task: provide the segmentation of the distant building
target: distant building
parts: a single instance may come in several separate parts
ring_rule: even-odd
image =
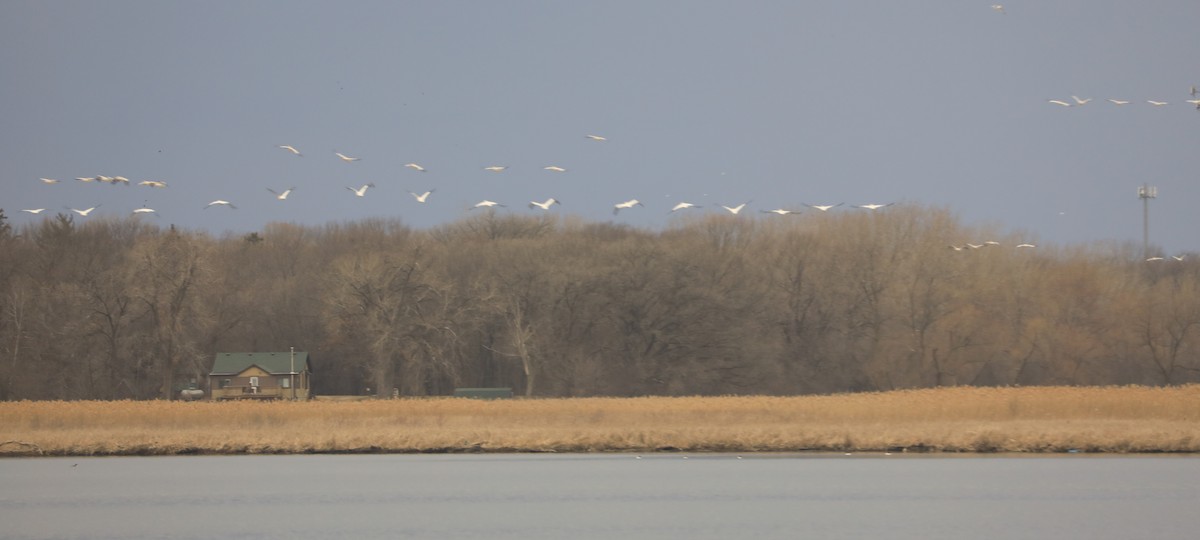
[[[311,376],[308,352],[261,352],[257,353],[218,353],[209,376],[209,387],[213,400],[243,399],[297,399],[304,400],[310,398]]]

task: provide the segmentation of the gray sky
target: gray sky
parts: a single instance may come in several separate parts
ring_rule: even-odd
[[[668,209],[678,201],[733,205],[750,200],[751,218],[765,219],[759,210],[825,203],[906,202],[948,207],[969,224],[987,224],[1050,244],[1141,240],[1142,207],[1135,190],[1144,181],[1159,188],[1151,207],[1151,239],[1169,252],[1200,251],[1199,218],[1192,205],[1200,200],[1200,113],[1188,101],[1190,86],[1200,84],[1200,2],[1008,1],[1002,15],[987,1],[892,2],[526,1],[332,2],[4,1],[0,7],[0,205],[17,225],[42,219],[19,209],[100,206],[95,215],[125,215],[146,203],[160,212],[159,222],[220,233],[253,231],[274,220],[313,224],[389,216],[422,228],[462,218],[473,203],[488,198],[508,205],[506,212],[531,213],[525,203],[553,196],[565,202],[552,211],[652,228],[669,223]],[[165,189],[84,184],[73,178],[99,175],[169,182]],[[632,197],[647,204],[613,217],[612,205]],[[1074,95],[1094,101],[1070,108],[1047,103]],[[360,199],[344,188],[369,182],[378,186]],[[287,201],[278,201],[264,188],[298,188]],[[230,200],[240,208],[202,208],[213,199]],[[407,194],[437,188],[424,206]],[[302,159],[276,147],[285,143],[301,150]],[[502,174],[481,170],[487,165],[508,165]],[[333,151],[362,158],[343,164]],[[424,174],[402,166],[410,161],[426,167]],[[541,169],[549,164],[568,168],[561,174]],[[61,179],[60,185],[43,185],[38,177]]]

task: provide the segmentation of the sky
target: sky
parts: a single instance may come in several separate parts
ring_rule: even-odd
[[[533,215],[529,200],[560,199],[551,212],[657,230],[672,223],[671,206],[687,200],[712,213],[747,201],[744,219],[812,219],[807,204],[846,204],[833,211],[866,212],[852,205],[890,202],[948,209],[966,223],[1053,245],[1141,243],[1143,210],[1136,188],[1148,182],[1159,196],[1150,202],[1150,240],[1167,253],[1200,252],[1200,177],[1200,110],[1187,102],[1192,85],[1200,86],[1200,1],[1007,1],[1001,13],[988,1],[523,1],[128,1],[5,0],[0,8],[0,207],[18,227],[55,213],[101,205],[88,218],[125,216],[146,205],[158,213],[140,218],[218,234],[260,231],[271,221],[318,225],[374,218],[396,219],[422,229],[469,217],[473,205],[486,198],[507,205],[497,211]],[[112,186],[74,180],[101,175],[167,182],[166,188]],[[645,204],[613,216],[613,205],[631,198]],[[781,207],[806,213],[782,218],[759,212]],[[285,202],[266,191],[296,188]],[[361,198],[345,188],[375,183]],[[436,189],[424,205],[409,195]],[[1048,100],[1076,103],[1072,95],[1091,102],[1066,108]],[[205,205],[217,199],[231,201],[238,209]],[[344,163],[334,151],[361,159]],[[41,216],[19,210],[48,208]]]

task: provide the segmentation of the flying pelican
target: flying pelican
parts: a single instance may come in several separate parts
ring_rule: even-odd
[[[345,188],[355,193],[356,196],[360,197],[364,197],[365,194],[368,188],[372,188],[376,186],[372,182],[364,185],[357,189],[350,187]]]
[[[505,205],[489,200],[483,200],[476,204],[470,209],[483,208],[506,207]]]
[[[1151,262],[1164,260],[1164,258],[1163,257],[1159,257],[1155,256],[1157,257],[1151,257],[1146,259],[1147,262]]]
[[[544,170],[555,172],[566,172],[566,169],[558,166],[550,165],[552,166],[548,166],[544,167]]]
[[[1001,242],[995,241],[985,241],[984,244],[986,246],[999,246]]]
[[[613,214],[616,215],[618,214],[620,210],[625,209],[631,208],[634,206],[645,206],[636,199],[632,199],[627,201],[615,204],[613,210]]]
[[[58,179],[43,178],[38,179],[43,183],[48,184],[56,184],[60,182]]]
[[[94,177],[78,177],[75,179],[81,182],[87,183],[95,181],[97,179]]]
[[[278,147],[287,151],[297,156],[304,156],[297,149],[290,145],[280,145]]]
[[[101,205],[98,205],[82,210],[71,208],[67,208],[83,217],[86,217],[93,211]]]
[[[104,183],[110,183],[113,181],[113,177],[109,177],[104,175],[97,175],[94,180]]]
[[[425,203],[431,194],[436,191],[436,189],[432,189],[420,194],[410,191],[409,192],[416,200],[419,203]]]
[[[840,202],[840,203],[833,205],[819,205],[805,204],[805,206],[816,209],[823,212],[826,212],[832,208],[841,206],[845,203]]]
[[[957,252],[965,251],[966,247],[966,246],[951,245],[947,246]]]
[[[501,172],[507,169],[507,166],[500,166],[496,165],[492,166],[483,167],[483,170],[494,172]]]
[[[1061,100],[1052,99],[1047,101],[1050,102],[1048,103],[1059,105],[1065,107],[1069,107],[1073,106],[1069,103]]]
[[[1128,100],[1121,100],[1109,98],[1108,101],[1116,105],[1126,105],[1130,103],[1130,101]]]
[[[39,214],[47,209],[43,208],[39,208],[37,209],[23,209],[20,211],[34,214]]]
[[[419,172],[425,172],[426,170],[425,168],[420,165],[416,163],[408,163],[403,166],[409,168],[411,168]]]
[[[214,206],[227,206],[232,209],[237,209],[237,207],[228,201],[222,200],[215,200],[206,205],[204,209]]]
[[[1186,257],[1186,255],[1178,255],[1176,256],[1172,256],[1172,257],[1174,260],[1182,262]]]
[[[286,200],[290,194],[296,187],[292,187],[287,189],[282,192],[277,192],[269,188],[266,188],[269,192],[275,195],[278,200]]]
[[[887,207],[892,205],[895,203],[889,203],[885,204],[869,204],[857,205],[855,207],[870,210],[876,210],[880,208]]]
[[[115,185],[118,183],[122,183],[127,186],[130,185],[130,180],[122,176],[116,176],[112,178],[110,184]]]
[[[1077,105],[1084,105],[1093,100],[1090,98],[1082,99],[1076,96],[1072,95],[1072,99],[1074,100]]]
[[[964,245],[968,248],[973,249],[981,249],[979,248],[985,247],[981,244],[977,244],[967,243]]]
[[[349,163],[361,159],[356,157],[350,157],[343,154],[335,151],[335,155],[345,162]]]
[[[155,181],[147,180],[138,183],[138,185],[142,185],[155,188],[163,188],[167,187],[166,182],[160,181]]]
[[[1035,244],[1027,243],[1017,244],[1016,248],[1035,248],[1036,246]]]
[[[589,134],[585,137],[591,140],[598,141],[602,142],[607,140],[606,138],[602,136]]]
[[[772,210],[760,210],[760,212],[765,213],[771,213],[776,214],[781,216],[786,215],[798,215],[802,212],[790,210],[779,208]]]
[[[1157,101],[1153,100],[1147,100],[1147,104],[1148,103],[1154,106],[1163,106],[1168,104],[1168,102]]]
[[[671,209],[671,212],[675,212],[681,210],[695,208],[699,208],[702,206],[687,202],[680,202]]]
[[[153,214],[157,215],[156,210],[146,207],[141,207],[143,208],[136,209],[132,211],[131,215],[149,214]]]
[[[721,207],[729,212],[734,215],[737,215],[750,201],[741,204],[737,206],[732,207],[721,205]]]
[[[545,202],[529,201],[528,207],[531,209],[535,207],[539,207],[543,210],[549,210],[552,205],[557,204],[561,204],[561,202],[554,198],[549,198]]]
[[[994,4],[990,6],[993,10],[1001,14],[1006,14],[1004,7],[1002,4]]]
[[[1190,104],[1195,105],[1198,110],[1200,110],[1200,99],[1195,99],[1191,100],[1186,100],[1186,102]]]

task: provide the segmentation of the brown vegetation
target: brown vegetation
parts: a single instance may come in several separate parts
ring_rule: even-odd
[[[205,453],[470,452],[651,452],[656,451],[789,452],[793,451],[1086,452],[1200,452],[1200,384],[1166,388],[1128,387],[951,388],[801,397],[679,397],[532,399],[485,401],[453,398],[380,400],[352,402],[191,402],[139,401],[99,402],[0,402],[0,432],[12,444],[0,444],[0,455],[131,455]]]
[[[794,219],[717,215],[683,217],[659,233],[568,218],[484,214],[430,230],[415,230],[393,221],[368,221],[312,227],[278,223],[243,238],[161,228],[133,220],[75,220],[63,214],[13,231],[0,222],[0,399],[170,399],[189,378],[203,382],[216,352],[305,350],[313,356],[316,394],[356,394],[368,387],[383,395],[447,395],[456,387],[507,386],[529,396],[788,395],[951,386],[1184,384],[1200,380],[1200,257],[1148,262],[1131,246],[1015,248],[1028,237],[963,225],[945,209],[899,205],[878,211],[807,214]],[[948,246],[987,240],[1000,244],[957,251]]]

